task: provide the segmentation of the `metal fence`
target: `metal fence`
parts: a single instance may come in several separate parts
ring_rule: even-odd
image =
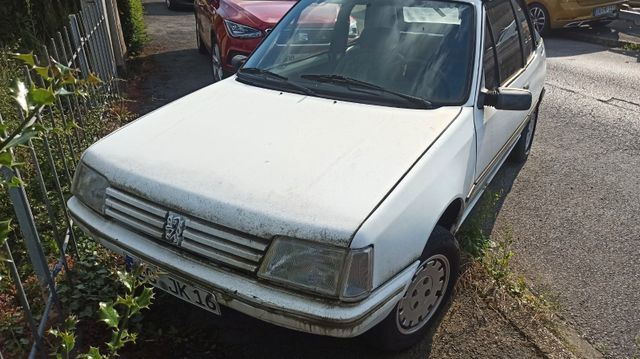
[[[101,85],[91,89],[87,97],[67,96],[57,99],[55,106],[50,106],[34,116],[35,122],[49,128],[67,129],[63,131],[50,131],[39,138],[29,141],[26,147],[16,149],[15,155],[23,164],[20,169],[3,167],[2,175],[9,179],[15,176],[22,180],[22,185],[8,187],[8,200],[4,201],[7,207],[2,210],[12,216],[20,231],[14,231],[12,239],[4,244],[4,250],[17,297],[21,305],[33,339],[29,357],[47,357],[44,334],[51,320],[52,309],[62,310],[56,290],[56,281],[71,279],[56,278],[67,266],[68,250],[73,253],[77,238],[64,203],[69,196],[72,178],[79,156],[86,147],[96,140],[98,136],[94,130],[100,126],[101,110],[110,99],[118,95],[117,73],[104,0],[84,0],[80,13],[69,15],[69,25],[51,37],[46,45],[35,51],[37,64],[42,66],[51,65],[53,60],[80,70],[80,77],[87,78],[93,73],[102,80]],[[26,253],[31,266],[41,285],[44,304],[42,311],[34,312],[30,304],[34,298],[28,298],[24,288],[19,269],[14,259],[17,247],[23,245],[20,253]],[[0,122],[10,126],[15,122],[25,119],[17,106],[15,113],[0,115]],[[26,84],[44,85],[44,80],[36,73],[24,67],[24,79]]]

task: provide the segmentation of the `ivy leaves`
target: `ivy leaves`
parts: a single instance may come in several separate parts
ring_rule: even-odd
[[[73,95],[85,97],[88,89],[98,86],[103,82],[92,73],[85,79],[79,79],[77,70],[69,67],[53,59],[49,59],[49,66],[39,66],[33,53],[24,54],[14,53],[13,58],[21,62],[30,70],[35,71],[42,79],[45,86],[37,86],[34,81],[26,82],[15,78],[9,89],[11,96],[23,114],[23,120],[11,134],[5,135],[8,129],[4,124],[0,124],[0,167],[14,168],[16,164],[13,158],[12,148],[23,145],[49,130],[45,127],[35,123],[37,118],[34,114],[40,113],[44,109],[54,105],[58,102],[60,97]],[[7,184],[11,186],[20,185],[20,180],[15,176],[8,178],[0,175],[0,184]],[[70,129],[53,129],[60,131],[66,131]],[[74,122],[73,129],[78,127]]]
[[[48,60],[52,64],[48,66],[40,66],[36,65],[36,59],[33,53],[23,54],[16,53],[11,55],[24,64],[31,70],[35,71],[44,81],[46,85],[41,87],[34,84],[26,85],[23,81],[15,80],[10,89],[13,98],[25,114],[25,117],[29,117],[33,112],[38,111],[45,107],[54,105],[57,97],[73,95],[86,96],[86,88],[100,85],[102,81],[92,73],[84,80],[77,77],[77,70],[69,67],[53,59]],[[72,91],[66,86],[74,86]]]
[[[0,221],[0,262],[10,262],[10,259],[3,256],[5,243],[6,243],[12,230],[11,221],[12,220],[3,220],[5,221]],[[0,281],[2,281],[3,277],[1,273],[0,274]]]
[[[105,354],[97,347],[90,347],[86,353],[79,354],[74,358],[83,359],[111,359],[117,357],[120,350],[127,344],[136,342],[138,334],[129,330],[130,320],[139,315],[142,310],[149,308],[154,297],[153,289],[145,285],[149,281],[141,275],[145,270],[145,266],[138,266],[132,273],[117,271],[119,281],[125,289],[124,295],[119,295],[115,301],[105,302],[100,302],[98,311],[100,320],[112,331],[111,339],[105,345],[107,350]],[[76,338],[75,334],[78,321],[75,316],[70,316],[61,329],[53,329],[48,332],[59,340],[59,348],[54,354],[56,358],[69,359],[74,348]]]

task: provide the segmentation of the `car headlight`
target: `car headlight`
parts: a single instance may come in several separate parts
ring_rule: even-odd
[[[246,39],[251,38],[257,38],[262,36],[262,32],[260,30],[247,26],[236,23],[229,20],[224,20],[225,25],[230,36],[237,38],[242,38]]]
[[[282,284],[332,297],[338,297],[343,300],[350,301],[359,300],[370,293],[372,285],[372,271],[373,247],[358,249],[341,248],[292,238],[277,238],[271,245],[265,257],[258,274],[262,278]]]
[[[109,183],[106,178],[91,168],[80,162],[77,168],[72,185],[72,192],[81,202],[97,212],[103,214],[106,190],[109,186]]]

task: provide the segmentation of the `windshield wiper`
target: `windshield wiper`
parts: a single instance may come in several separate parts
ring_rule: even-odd
[[[296,89],[302,92],[307,95],[315,95],[315,92],[307,87],[290,82],[289,82],[288,78],[284,76],[265,69],[258,68],[252,67],[247,68],[240,68],[237,73],[240,77],[244,74],[254,75],[258,75],[264,78],[270,78],[275,80],[280,83],[281,83],[290,88]]]
[[[434,107],[433,103],[423,98],[402,93],[387,89],[378,85],[352,78],[334,74],[304,74],[299,76],[302,78],[313,81],[335,84],[349,86],[358,86],[362,88],[378,91],[399,97],[418,105],[422,108],[432,108]]]

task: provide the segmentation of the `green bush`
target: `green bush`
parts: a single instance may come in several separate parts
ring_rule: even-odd
[[[54,32],[59,30],[64,26],[68,24],[68,15],[76,12],[80,10],[79,0],[3,0],[0,9],[0,44],[16,44],[23,48],[37,48],[38,45],[45,42]]]
[[[141,0],[117,0],[117,1],[122,29],[126,44],[130,53],[135,54],[140,51],[147,40],[147,36],[144,21],[143,12],[143,8]]]

